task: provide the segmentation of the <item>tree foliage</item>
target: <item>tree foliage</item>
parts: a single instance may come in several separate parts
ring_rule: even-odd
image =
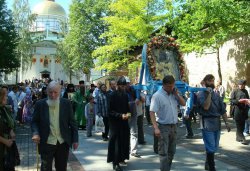
[[[93,63],[92,52],[98,47],[105,43],[105,41],[103,38],[99,38],[106,28],[104,22],[100,19],[104,16],[108,15],[108,7],[110,0],[73,0],[72,4],[70,7],[70,13],[69,17],[70,17],[69,23],[70,31],[66,36],[64,41],[61,45],[63,46],[64,51],[66,51],[64,58],[64,62],[67,63],[67,69],[71,69],[72,72],[81,71],[85,73],[89,73],[90,69],[93,67]]]
[[[199,52],[203,52],[205,48],[210,48],[217,49],[228,40],[233,38],[235,36],[250,33],[250,3],[246,1],[226,0],[188,0],[184,2],[179,0],[178,3],[173,4],[171,11],[173,18],[169,19],[169,24],[173,27],[174,35],[178,36],[178,40],[181,44],[181,47],[184,52],[190,52],[194,51]]]
[[[13,22],[13,17],[12,19],[11,11],[7,9],[7,7],[5,3],[5,1],[1,0],[0,3],[0,72],[3,72],[8,73],[19,67],[19,60],[16,55],[15,49],[17,45],[17,36]]]
[[[35,15],[31,13],[28,0],[14,0],[13,7],[13,16],[14,22],[17,32],[19,36],[17,50],[17,54],[21,62],[21,64],[22,70],[26,70],[31,63],[32,51],[32,43],[33,43],[30,30],[32,23],[35,19]]]
[[[177,36],[181,46],[182,52],[194,52],[203,53],[207,49],[211,50],[212,52],[216,52],[217,59],[218,73],[219,78],[222,82],[222,77],[220,59],[220,55],[219,48],[227,41],[238,36],[246,35],[250,33],[250,1],[222,0],[190,0],[182,1],[184,0],[179,0],[172,4],[169,8],[171,18],[169,18],[168,23],[172,27],[173,31],[173,35]]]
[[[118,0],[112,2],[109,7],[112,12],[110,16],[104,17],[104,21],[108,24],[108,28],[101,37],[107,40],[105,45],[95,50],[93,54],[97,58],[98,62],[97,64],[100,69],[107,69],[110,71],[120,68],[120,67],[127,68],[129,64],[134,65],[133,63],[137,59],[129,52],[133,51],[136,46],[140,46],[147,42],[150,38],[151,33],[156,29],[156,27],[162,25],[165,16],[164,11],[164,2],[157,0]]]

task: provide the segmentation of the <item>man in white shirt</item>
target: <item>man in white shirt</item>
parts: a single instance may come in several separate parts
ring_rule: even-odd
[[[150,115],[154,130],[154,134],[158,137],[158,152],[160,159],[160,171],[170,171],[172,162],[176,149],[177,134],[178,112],[178,104],[183,106],[185,105],[185,101],[182,96],[179,95],[177,90],[175,87],[175,80],[172,75],[168,75],[163,78],[163,84],[162,89],[159,90],[152,96],[150,108]]]

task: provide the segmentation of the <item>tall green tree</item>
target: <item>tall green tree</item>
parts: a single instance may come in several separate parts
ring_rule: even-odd
[[[227,41],[238,36],[246,35],[250,33],[250,1],[226,0],[185,0],[179,0],[169,6],[168,10],[169,10],[171,18],[169,18],[168,23],[173,29],[173,34],[178,37],[178,41],[180,42],[181,48],[183,52],[194,52],[203,53],[205,49],[209,49],[217,54],[218,75],[221,81],[222,79],[219,48]]]
[[[63,60],[67,65],[67,69],[69,73],[73,73],[81,71],[87,75],[93,67],[93,63],[92,52],[98,47],[104,44],[105,40],[99,36],[105,31],[106,27],[102,18],[103,16],[107,16],[109,12],[108,7],[110,0],[73,0],[70,7],[69,22],[69,28],[70,28],[69,32],[66,36],[64,42],[61,44],[63,48],[68,53],[64,53]]]
[[[125,68],[134,68],[138,67],[139,62],[133,63],[138,60],[131,53],[135,47],[142,45],[148,41],[153,31],[158,27],[165,25],[165,21],[166,17],[165,12],[165,2],[157,0],[116,0],[118,1],[113,1],[109,7],[112,13],[112,15],[104,17],[104,21],[108,24],[108,28],[102,36],[103,39],[104,37],[107,41],[105,45],[95,50],[93,54],[97,59],[99,68],[103,69],[107,69],[111,71],[122,67]],[[128,65],[132,65],[129,67]]]
[[[18,67],[19,67],[19,60],[16,55],[16,51],[15,51],[17,44],[17,34],[14,27],[12,15],[10,10],[8,10],[6,4],[4,0],[1,0],[0,3],[0,72],[4,72],[7,73],[11,72]]]
[[[72,83],[72,77],[76,75],[75,74],[74,69],[72,64],[73,62],[72,60],[74,59],[69,59],[70,56],[68,54],[70,53],[70,49],[69,48],[65,43],[64,41],[60,41],[59,43],[58,41],[57,48],[57,54],[59,57],[62,63],[62,65],[67,76],[68,74],[69,78],[69,82]]]
[[[19,36],[17,50],[17,54],[21,62],[20,64],[21,66],[21,72],[27,69],[31,65],[32,49],[32,39],[31,34],[32,34],[30,30],[32,23],[35,19],[35,15],[31,13],[28,0],[14,0],[13,7],[13,17],[15,26]]]

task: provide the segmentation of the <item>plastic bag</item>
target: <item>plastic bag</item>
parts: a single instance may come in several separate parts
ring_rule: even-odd
[[[104,132],[104,128],[105,128],[104,124],[103,119],[102,117],[96,116],[95,125],[95,131],[98,132]]]

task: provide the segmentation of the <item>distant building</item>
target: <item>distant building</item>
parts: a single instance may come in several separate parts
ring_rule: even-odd
[[[61,63],[60,56],[56,55],[58,41],[63,39],[63,35],[68,31],[67,20],[67,16],[65,11],[61,5],[55,2],[55,0],[44,0],[39,3],[32,9],[32,13],[37,15],[35,20],[30,29],[32,33],[32,37],[34,40],[32,47],[32,57],[31,61],[32,63],[28,70],[20,71],[18,77],[18,82],[23,82],[26,80],[31,80],[34,78],[42,79],[43,78],[50,78],[54,80],[60,80],[69,81],[69,77],[65,73]],[[16,74],[13,73],[11,76],[5,78],[5,82],[8,84],[16,82]],[[86,78],[85,74],[81,74],[78,79],[73,77],[72,83],[78,84],[78,81]]]

